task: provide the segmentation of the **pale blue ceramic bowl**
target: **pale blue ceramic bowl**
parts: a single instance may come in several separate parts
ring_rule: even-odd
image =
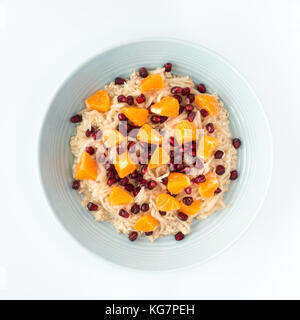
[[[102,52],[85,63],[71,75],[59,89],[51,103],[42,128],[39,151],[41,179],[49,202],[57,218],[74,238],[91,251],[113,263],[132,268],[148,270],[166,270],[182,268],[200,263],[215,255],[231,244],[244,232],[256,215],[264,199],[270,180],[272,164],[272,146],[270,130],[264,111],[256,95],[243,76],[224,59],[204,47],[179,40],[158,38],[138,41],[118,46]],[[243,143],[239,153],[239,179],[231,184],[230,190],[225,197],[225,202],[229,205],[228,209],[220,211],[204,221],[194,221],[190,234],[182,242],[175,242],[173,236],[160,239],[151,244],[146,238],[131,243],[124,234],[118,235],[110,224],[95,222],[89,213],[81,206],[78,194],[71,189],[72,175],[71,171],[72,159],[69,144],[70,138],[74,132],[75,125],[70,123],[69,118],[83,108],[85,99],[118,76],[128,77],[134,69],[144,66],[151,68],[161,66],[166,62],[172,62],[174,74],[188,75],[197,83],[204,83],[210,92],[217,92],[230,113],[231,129],[234,136],[241,138]]]

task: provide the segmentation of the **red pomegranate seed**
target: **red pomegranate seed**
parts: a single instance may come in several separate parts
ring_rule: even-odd
[[[72,122],[73,123],[77,123],[82,121],[82,116],[77,114],[73,116],[70,118],[71,123]]]
[[[118,78],[115,78],[115,84],[117,85],[121,85],[125,83],[126,81],[126,79],[120,77],[116,77]]]
[[[108,162],[105,163],[105,168],[107,171],[112,170],[114,170],[114,165]]]
[[[217,194],[221,193],[223,191],[218,187],[215,191],[214,193]]]
[[[172,88],[171,89],[171,93],[174,94],[181,94],[182,90],[182,88],[177,86]]]
[[[149,181],[147,186],[148,188],[148,189],[152,190],[153,189],[157,186],[157,182],[153,180]]]
[[[103,134],[101,130],[99,129],[95,131],[92,135],[94,140],[98,140],[101,139],[101,138]]]
[[[129,183],[129,179],[126,177],[122,178],[121,178],[118,183],[123,186],[125,186]]]
[[[161,124],[168,120],[168,117],[166,116],[160,116],[161,120],[160,121]]]
[[[144,67],[143,67],[139,69],[139,75],[143,78],[144,78],[148,76],[148,72],[146,68]]]
[[[148,185],[148,181],[146,179],[142,179],[142,181],[140,182],[142,186],[146,187]]]
[[[138,173],[136,169],[134,172],[133,170],[133,172],[129,174],[129,177],[132,179],[136,179],[138,175]]]
[[[144,203],[143,205],[142,203],[141,209],[143,212],[147,212],[149,209],[150,208],[148,203]]]
[[[115,178],[115,176],[116,172],[114,168],[113,169],[109,169],[107,172],[107,177],[110,178]]]
[[[179,233],[175,234],[175,239],[176,241],[180,241],[184,239],[184,234],[181,232],[177,232]]]
[[[118,119],[121,121],[126,121],[127,119],[127,118],[123,113],[119,113],[121,114],[118,114]]]
[[[195,95],[193,94],[188,94],[188,96],[187,97],[190,103],[194,102],[195,98]]]
[[[206,181],[206,179],[205,175],[201,174],[203,175],[200,175],[194,178],[193,181],[193,182],[197,184],[202,183]]]
[[[192,204],[193,202],[193,198],[191,197],[184,197],[182,200],[184,204],[188,206]]]
[[[238,149],[239,148],[241,144],[241,140],[237,138],[236,138],[232,140],[232,143],[235,149]]]
[[[85,133],[86,137],[90,137],[95,131],[95,130],[92,126],[91,129],[87,129]]]
[[[178,218],[183,221],[186,221],[188,218],[188,216],[182,212],[179,212],[178,214]]]
[[[176,94],[172,96],[177,99],[180,105],[182,101],[182,97]]]
[[[183,114],[182,113],[184,110],[185,109],[184,106],[180,106],[179,109],[179,114]]]
[[[166,216],[166,212],[164,211],[159,210],[160,215],[164,216],[165,214]]]
[[[123,103],[127,102],[127,98],[123,95],[119,95],[117,98],[118,102]]]
[[[187,104],[185,107],[186,111],[189,112],[193,111],[194,107],[190,104]]]
[[[125,209],[121,209],[119,212],[119,216],[123,217],[124,218],[129,218],[130,215],[129,214]]]
[[[146,237],[147,236],[151,236],[153,233],[153,231],[148,231],[150,232],[145,232]]]
[[[138,204],[134,204],[131,208],[131,212],[134,214],[138,214],[140,211],[140,206]]]
[[[98,162],[101,163],[105,162],[106,158],[106,155],[104,153],[100,153],[102,154],[99,154],[98,158]]]
[[[215,159],[221,159],[223,157],[224,153],[223,151],[219,150],[217,150],[214,155]]]
[[[186,95],[190,94],[190,88],[188,87],[184,87],[186,88],[183,88],[181,94],[184,96],[188,96]]]
[[[207,117],[209,115],[208,111],[204,110],[206,109],[201,109],[200,112],[202,116],[203,117]]]
[[[74,180],[72,184],[72,189],[77,190],[79,189],[80,185],[80,181],[78,180]]]
[[[161,117],[159,116],[153,115],[151,118],[151,122],[155,123],[156,124],[161,122]]]
[[[186,187],[184,190],[186,194],[190,195],[192,192],[192,188],[190,187]]]
[[[138,233],[134,231],[135,232],[131,232],[129,235],[129,240],[131,241],[135,241],[137,239],[138,235]]]
[[[236,180],[238,178],[238,174],[237,170],[234,170],[230,172],[230,180]]]
[[[93,155],[95,151],[95,149],[91,146],[87,146],[86,148],[86,152],[90,154],[91,155]]]
[[[167,185],[168,181],[168,178],[166,177],[162,179],[162,183],[165,185]]]
[[[223,175],[225,171],[225,170],[224,166],[220,165],[217,165],[216,168],[216,170],[215,170],[218,175]]]
[[[175,164],[175,170],[178,171],[182,171],[184,169],[184,165],[180,163],[179,164]]]
[[[136,197],[140,191],[141,189],[141,188],[139,185],[138,188],[137,186],[133,192],[133,195]]]
[[[138,182],[142,182],[143,178],[143,175],[140,173],[139,172],[136,178],[136,179]]]
[[[145,102],[146,98],[144,95],[145,94],[143,94],[139,95],[136,99],[137,103],[140,104],[144,102]]]
[[[189,113],[187,118],[189,122],[193,122],[195,118],[196,114],[195,112],[191,112]]]
[[[98,205],[95,204],[91,202],[90,201],[87,205],[87,207],[89,211],[97,211],[98,209]]]
[[[134,191],[134,187],[133,184],[129,183],[126,185],[125,184],[125,189],[129,192],[133,192]]]
[[[206,88],[204,84],[200,84],[197,86],[197,90],[201,93],[205,93],[206,92]]]
[[[142,165],[141,168],[141,172],[144,176],[146,174],[148,167],[148,165]]]
[[[214,125],[212,123],[208,123],[206,126],[206,128],[209,133],[213,133],[214,131]]]
[[[170,63],[166,63],[164,66],[166,72],[171,72],[172,66],[172,64]]]
[[[127,95],[126,101],[128,105],[133,105],[134,104],[134,100],[133,96],[129,95],[128,97]]]
[[[114,178],[109,178],[107,182],[109,186],[110,186],[117,182],[118,181]]]

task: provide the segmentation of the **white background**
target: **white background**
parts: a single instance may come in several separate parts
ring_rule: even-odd
[[[122,0],[74,1],[56,0],[46,1],[0,0],[0,60],[1,134],[0,181],[1,201],[0,242],[0,298],[88,298],[111,299],[206,299],[235,298],[239,299],[300,298],[300,215],[299,202],[300,158],[299,129],[300,106],[298,101],[300,62],[300,1],[295,0],[249,1],[177,0],[166,1]],[[74,69],[92,55],[106,47],[124,41],[146,36],[171,36],[197,42],[214,50],[226,58],[246,76],[261,100],[270,122],[274,143],[274,166],[272,182],[267,197],[259,215],[244,236],[232,247],[218,257],[195,269],[169,273],[151,273],[126,270],[101,260],[76,244],[59,224],[47,204],[39,182],[37,156],[37,144],[40,126],[50,100],[61,83]]]

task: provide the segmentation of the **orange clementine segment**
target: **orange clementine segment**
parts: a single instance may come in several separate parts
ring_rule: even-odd
[[[168,154],[163,148],[159,147],[158,146],[152,155],[150,160],[148,166],[149,169],[153,169],[165,164],[169,163],[170,158]]]
[[[197,138],[197,129],[195,125],[187,120],[184,120],[178,124],[177,125],[175,129],[175,133],[174,134],[176,139],[179,144],[182,144],[187,142],[196,140]]]
[[[215,191],[218,187],[219,184],[217,179],[214,173],[209,173],[205,175],[206,179],[206,181],[202,183],[199,183],[198,187],[198,191],[201,197],[204,198],[209,198],[213,196]]]
[[[110,99],[108,94],[107,91],[103,90],[100,90],[90,97],[89,98],[85,100],[86,106],[88,109],[92,110],[96,110],[99,112],[108,112],[106,111],[110,110]]]
[[[148,124],[144,124],[140,129],[137,135],[137,140],[148,143],[149,144],[161,144],[162,142],[162,136],[154,129],[149,125]]]
[[[177,99],[172,97],[164,97],[161,101],[151,106],[151,111],[156,114],[163,116],[171,117],[175,117],[179,115],[179,103]]]
[[[116,186],[112,188],[112,189],[109,196],[109,201],[111,205],[123,205],[130,204],[134,202],[134,199],[129,193],[118,186]]]
[[[134,124],[138,126],[142,126],[147,120],[147,119],[149,112],[148,110],[144,108],[132,107],[126,107],[122,109],[122,113]]]
[[[104,130],[102,139],[103,139],[105,146],[105,147],[110,148],[123,142],[124,140],[125,142],[125,138],[118,130],[114,129],[107,129],[105,130]]]
[[[162,211],[168,211],[177,210],[180,208],[180,204],[178,200],[170,195],[166,193],[162,193],[158,195],[156,201],[157,208]]]
[[[123,178],[131,173],[136,170],[136,166],[131,160],[129,156],[128,152],[124,152],[115,159],[114,164],[116,170],[121,179],[122,178]]]
[[[138,219],[134,227],[135,230],[137,231],[141,231],[145,232],[154,231],[157,226],[159,225],[159,221],[155,218],[149,213],[146,214]]]
[[[178,194],[191,184],[189,177],[183,173],[173,172],[168,176],[168,180],[167,189],[173,194]]]
[[[215,96],[207,94],[200,94],[195,97],[195,101],[198,106],[202,109],[204,109],[208,112],[210,116],[216,116],[219,112],[219,107],[217,99],[216,100]]]
[[[218,141],[216,138],[205,135],[203,135],[200,140],[200,142],[197,151],[197,156],[200,158],[204,159],[204,161],[208,160],[212,154],[214,150],[217,146],[218,145]]]
[[[75,179],[82,180],[90,179],[95,180],[96,180],[97,176],[97,166],[96,162],[90,154],[86,152],[83,152],[80,158],[80,160],[75,170]]]
[[[183,203],[183,201],[180,202],[180,211],[190,216],[194,215],[199,212],[202,203],[198,200],[194,200],[192,204],[188,206]]]
[[[142,92],[147,92],[151,91],[160,90],[164,88],[164,82],[160,74],[151,74],[142,80],[139,86]]]

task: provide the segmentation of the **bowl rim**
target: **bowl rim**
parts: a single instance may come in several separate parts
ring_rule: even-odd
[[[231,247],[245,234],[259,213],[267,195],[270,185],[273,171],[274,155],[273,140],[271,128],[266,114],[262,104],[247,78],[232,64],[227,59],[217,52],[202,45],[194,42],[174,37],[140,37],[124,41],[119,41],[112,45],[103,47],[103,49],[96,52],[76,67],[74,71],[69,74],[58,86],[52,96],[42,120],[40,124],[37,153],[38,161],[38,171],[39,181],[41,185],[47,202],[60,226],[64,229],[69,236],[83,248],[90,253],[99,258],[104,262],[110,265],[131,271],[148,272],[171,272],[196,268],[204,264],[218,256]],[[55,100],[57,94],[84,66],[88,64],[98,56],[123,46],[133,44],[137,44],[143,42],[150,42],[152,41],[164,41],[176,43],[180,45],[188,45],[206,52],[218,59],[240,78],[243,80],[248,89],[256,99],[258,105],[266,127],[267,136],[269,143],[270,154],[269,157],[270,162],[269,169],[265,176],[266,185],[264,191],[259,200],[256,209],[248,223],[238,232],[230,242],[221,249],[200,261],[195,262],[185,266],[179,267],[173,267],[166,269],[141,269],[137,267],[122,265],[112,261],[98,254],[79,241],[67,228],[60,220],[55,213],[55,208],[51,202],[47,192],[46,185],[43,179],[42,174],[41,160],[42,154],[42,143],[43,129],[51,110],[50,106],[52,105]]]

